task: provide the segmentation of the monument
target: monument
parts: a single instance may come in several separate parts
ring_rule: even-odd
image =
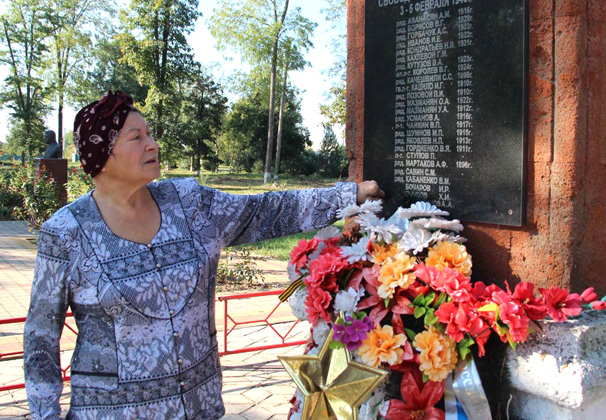
[[[351,160],[350,173],[355,179],[376,178],[387,189],[387,204],[405,206],[420,199],[432,202],[464,221],[468,248],[474,259],[473,278],[488,282],[529,281],[544,287],[555,285],[578,292],[592,285],[600,296],[606,295],[606,274],[601,251],[606,248],[606,196],[603,191],[606,180],[606,119],[602,116],[606,99],[606,3],[601,1],[547,0],[361,0],[348,2],[347,147]],[[515,380],[512,406],[522,418],[580,418],[606,409],[600,404],[606,372],[598,349],[606,345],[604,316],[580,320],[568,329],[558,330],[558,342],[569,343],[583,336],[576,347],[568,346],[559,353],[539,334],[533,343],[508,357],[508,367]],[[550,385],[531,378],[554,378],[551,384],[577,384],[574,398],[558,395],[558,389],[537,391]],[[545,363],[530,363],[537,353]]]
[[[65,184],[67,183],[67,159],[63,159],[61,147],[57,142],[55,132],[51,130],[46,130],[44,134],[45,142],[47,145],[45,152],[42,158],[36,158],[34,161],[34,166],[39,174],[40,169],[44,167],[55,181],[58,196],[61,203],[63,205],[67,204],[67,192]]]
[[[48,159],[58,159],[62,158],[62,153],[61,146],[57,143],[56,138],[55,132],[51,130],[46,130],[44,134],[45,139],[45,143],[47,144],[43,158]]]

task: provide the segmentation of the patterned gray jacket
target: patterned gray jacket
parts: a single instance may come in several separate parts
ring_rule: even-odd
[[[221,248],[323,227],[335,221],[338,209],[355,203],[356,184],[340,183],[333,188],[269,193],[246,196],[226,194],[200,185],[192,178],[149,184],[149,189],[162,213],[161,227],[150,244],[142,244],[129,241],[114,235],[105,224],[90,192],[57,212],[41,229],[30,307],[24,334],[24,357],[26,384],[32,419],[60,417],[59,399],[63,385],[60,376],[59,341],[68,305],[73,312],[79,332],[71,367],[71,404],[67,419],[216,419],[225,414],[221,394],[222,383],[217,346],[214,311],[214,291],[216,270]]]

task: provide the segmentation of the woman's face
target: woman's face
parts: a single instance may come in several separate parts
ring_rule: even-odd
[[[107,176],[123,181],[147,184],[160,176],[160,170],[158,158],[158,154],[159,146],[151,135],[149,127],[147,123],[141,114],[137,112],[130,112],[120,132],[113,149],[102,171]]]

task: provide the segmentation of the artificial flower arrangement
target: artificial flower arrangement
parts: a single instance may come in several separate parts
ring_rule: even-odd
[[[548,289],[539,288],[537,296],[533,283],[521,282],[513,289],[471,281],[472,258],[463,244],[466,240],[459,233],[464,229],[460,221],[445,219],[449,214],[428,203],[419,202],[406,209],[399,208],[388,220],[376,216],[382,211],[381,203],[368,201],[360,206],[348,206],[339,215],[342,219],[355,218],[355,223],[348,223],[343,234],[335,227],[324,228],[311,240],[302,239],[292,251],[288,269],[291,285],[280,299],[287,299],[296,317],[311,322],[312,334],[306,355],[289,364],[281,360],[299,387],[288,419],[343,418],[403,420],[437,420],[445,418],[445,412],[468,411],[457,418],[490,418],[490,411],[471,354],[470,347],[476,345],[479,358],[485,355],[485,343],[493,332],[513,347],[527,339],[532,325],[548,316],[559,322],[580,313],[583,308],[604,309],[606,305],[590,287],[580,295],[555,286]],[[364,382],[347,371],[349,365],[354,366],[360,379],[367,375],[363,367],[383,369],[399,379],[399,389],[391,389],[382,378],[363,394],[363,401],[351,397],[343,409],[343,399]],[[349,376],[348,388],[335,389],[323,402],[311,394],[329,389],[328,381],[346,383]],[[346,356],[325,357],[327,349],[346,351]],[[307,358],[319,353],[322,358],[313,365]],[[328,365],[323,374],[322,365]]]

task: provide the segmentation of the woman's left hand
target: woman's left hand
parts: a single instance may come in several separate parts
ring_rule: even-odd
[[[367,199],[372,200],[378,200],[383,199],[385,195],[383,191],[379,187],[378,183],[373,180],[369,181],[365,181],[358,184],[357,195],[357,205],[364,203]]]

